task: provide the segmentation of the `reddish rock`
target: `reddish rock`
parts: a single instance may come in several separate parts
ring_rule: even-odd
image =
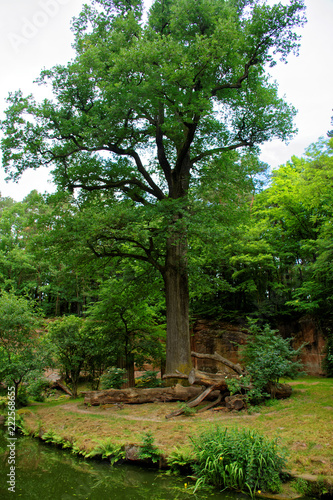
[[[191,350],[199,353],[212,354],[216,352],[234,363],[240,363],[239,357],[238,345],[245,344],[248,337],[248,333],[245,327],[232,324],[222,321],[217,321],[205,319],[197,319],[194,323],[192,329],[191,344]],[[314,319],[308,316],[300,318],[300,319],[279,324],[277,328],[280,332],[283,338],[293,338],[292,346],[296,348],[305,343],[307,343],[303,350],[301,358],[304,365],[304,371],[311,375],[323,375],[322,362],[324,358],[325,338],[320,327]],[[207,359],[197,359],[193,358],[193,364],[196,369],[212,373],[218,372],[227,375],[233,372],[216,361]]]

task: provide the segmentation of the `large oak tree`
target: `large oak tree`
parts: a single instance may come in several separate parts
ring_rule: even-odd
[[[235,167],[246,149],[254,151],[263,143],[273,138],[288,139],[294,131],[292,121],[294,109],[278,97],[277,86],[269,81],[266,70],[279,59],[285,62],[289,53],[297,51],[299,37],[294,30],[304,23],[303,0],[291,0],[288,5],[277,4],[270,6],[259,0],[155,0],[146,19],[142,15],[143,6],[141,0],[94,0],[91,6],[86,6],[74,23],[76,58],[66,66],[60,66],[41,72],[40,83],[51,83],[54,97],[39,104],[18,92],[10,94],[6,120],[2,124],[6,136],[2,142],[4,166],[14,179],[27,169],[51,164],[59,188],[109,191],[114,193],[112,210],[118,210],[117,231],[108,230],[108,246],[99,235],[89,243],[96,255],[124,256],[148,261],[160,271],[164,279],[167,311],[167,372],[181,371],[188,372],[191,367],[188,304],[187,240],[186,235],[189,192],[193,181],[200,182],[201,171],[211,166],[212,172],[223,167],[223,157],[233,151],[240,151]],[[125,231],[120,234],[121,210],[114,207],[124,203],[146,223],[146,233],[143,239]],[[161,252],[161,227],[165,227],[163,252]],[[149,227],[149,216],[154,220]]]

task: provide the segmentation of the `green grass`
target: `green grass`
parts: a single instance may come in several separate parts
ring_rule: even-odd
[[[112,405],[106,408],[96,407],[84,407],[82,398],[76,400],[54,401],[28,407],[29,412],[24,415],[25,424],[33,433],[40,425],[45,430],[51,429],[58,435],[72,441],[89,453],[96,445],[98,440],[111,438],[116,445],[140,444],[144,432],[152,431],[157,447],[165,454],[170,454],[181,442],[184,447],[190,446],[189,437],[207,430],[213,424],[227,429],[242,428],[255,430],[271,439],[278,438],[281,445],[287,447],[289,452],[287,468],[299,474],[308,474],[321,475],[326,478],[333,475],[332,445],[333,425],[333,379],[304,377],[292,383],[293,393],[290,399],[271,402],[265,406],[256,407],[253,414],[245,412],[229,413],[210,411],[189,417],[181,416],[166,421],[165,416],[178,408],[178,403],[155,403],[140,405],[125,405],[122,410]]]

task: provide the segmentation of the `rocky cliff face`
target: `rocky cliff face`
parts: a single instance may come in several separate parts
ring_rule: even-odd
[[[246,343],[247,333],[246,329],[226,322],[201,319],[197,319],[192,327],[191,346],[192,350],[201,353],[211,354],[217,352],[229,360],[235,363],[239,363],[238,345]],[[218,362],[213,360],[193,358],[194,367],[200,370],[215,373],[218,371],[225,371],[226,373],[233,372]]]
[[[231,361],[235,363],[239,362],[238,346],[246,343],[248,334],[246,328],[225,322],[203,319],[197,319],[194,323],[192,328],[191,345],[192,350],[201,353],[213,354],[215,351]],[[297,320],[279,324],[278,328],[281,334],[285,338],[291,337],[294,339],[292,344],[295,349],[303,343],[307,343],[303,350],[302,359],[304,366],[304,371],[311,375],[321,375],[323,372],[321,367],[324,356],[325,339],[317,323],[311,317],[304,317]],[[217,362],[212,360],[193,358],[194,367],[200,370],[215,373],[218,371],[224,371],[227,375],[228,369]]]
[[[311,375],[323,375],[322,362],[325,356],[324,351],[326,342],[321,329],[317,322],[312,318],[308,316],[305,316],[296,321],[285,324],[280,324],[278,328],[281,334],[284,338],[293,337],[292,347],[297,348],[304,343],[307,343],[303,350],[301,358],[304,365],[304,371]]]

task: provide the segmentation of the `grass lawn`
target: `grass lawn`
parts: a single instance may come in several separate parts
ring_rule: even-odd
[[[290,383],[293,387],[293,393],[290,399],[271,402],[265,406],[255,407],[251,411],[233,412],[212,411],[165,420],[165,415],[178,408],[178,403],[163,403],[136,405],[125,405],[121,408],[115,405],[96,407],[85,407],[83,399],[75,400],[69,399],[30,406],[19,411],[24,417],[25,427],[33,433],[52,430],[60,437],[74,443],[82,450],[90,451],[102,441],[110,440],[115,444],[141,444],[143,437],[148,431],[154,435],[156,445],[166,456],[176,447],[190,447],[190,437],[211,426],[233,427],[254,429],[271,438],[279,437],[280,444],[289,450],[288,469],[297,474],[319,475],[333,480],[333,379],[304,377]]]

